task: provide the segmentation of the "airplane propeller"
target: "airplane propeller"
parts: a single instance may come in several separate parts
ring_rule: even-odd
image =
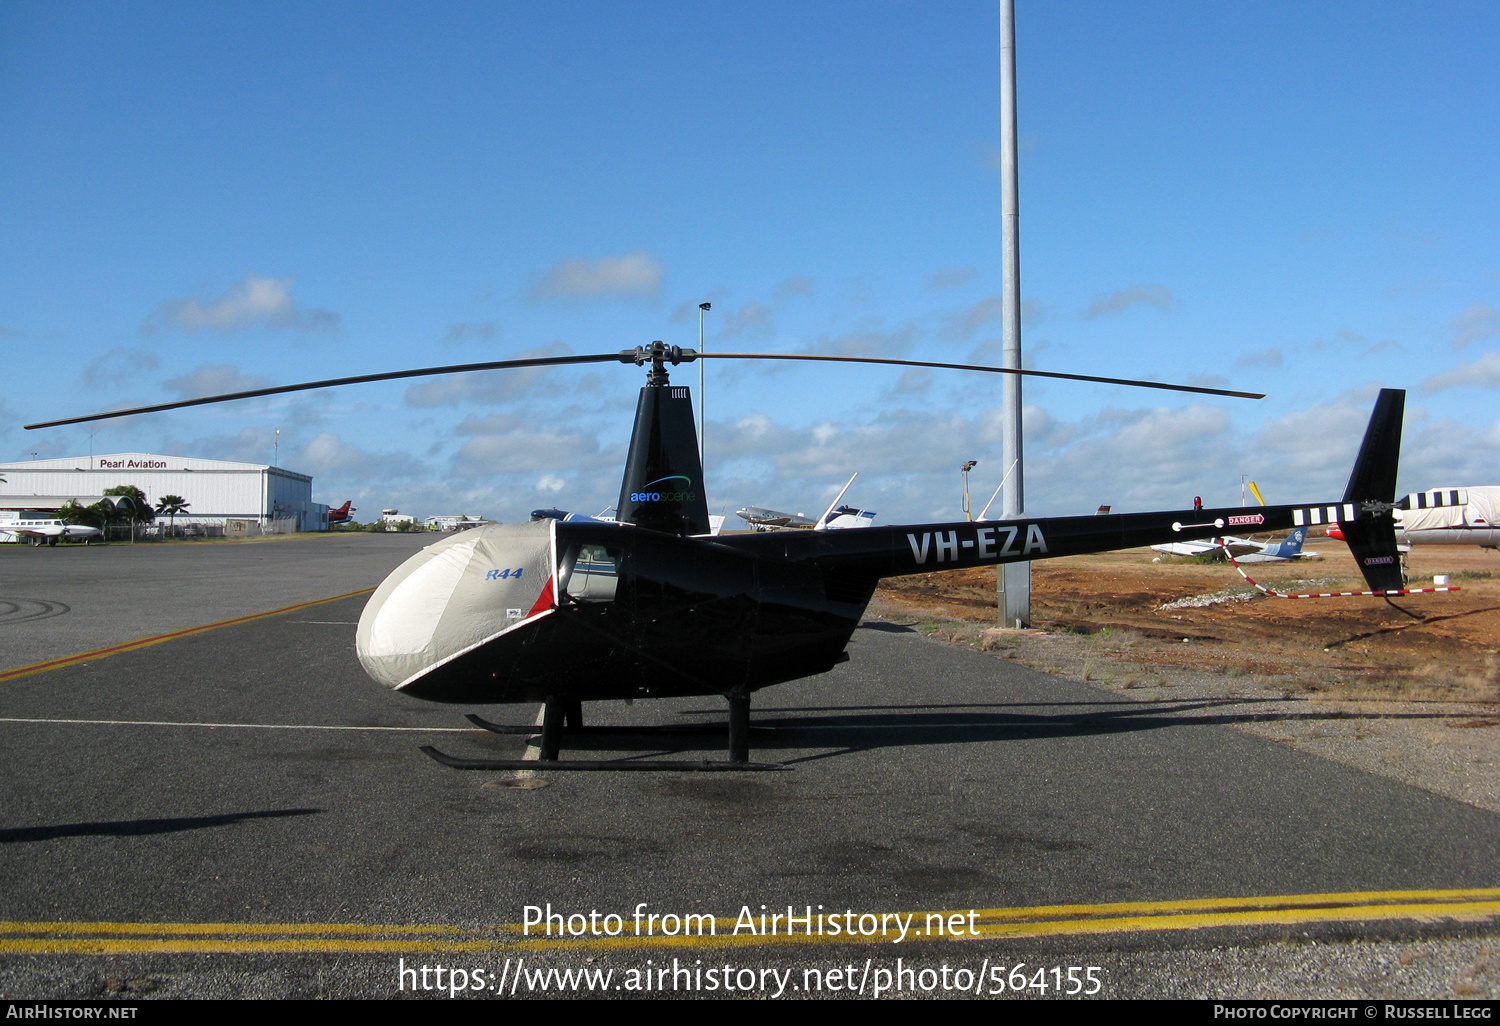
[[[956,363],[885,358],[806,354],[744,353],[699,353],[694,350],[655,342],[650,346],[610,353],[528,358],[452,365],[359,375],[234,392],[29,424],[24,428],[32,430],[166,411],[241,399],[256,398],[344,385],[479,371],[616,362],[641,365],[651,362],[649,384],[665,384],[665,363],[687,363],[699,359],[768,360],[849,363],[958,370],[1110,384],[1250,399],[1263,399],[1265,394],[1145,380]]]

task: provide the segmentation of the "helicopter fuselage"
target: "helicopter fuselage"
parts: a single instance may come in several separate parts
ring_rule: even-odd
[[[406,694],[432,701],[475,704],[541,701],[554,696],[574,701],[715,694],[746,694],[773,684],[825,672],[838,664],[880,578],[1137,547],[1164,541],[1211,538],[1233,529],[1271,531],[1344,518],[1357,524],[1379,516],[1342,501],[1315,506],[1273,506],[877,527],[846,531],[683,537],[626,524],[547,521],[479,528],[423,549],[376,590],[360,621],[359,656],[370,676]]]

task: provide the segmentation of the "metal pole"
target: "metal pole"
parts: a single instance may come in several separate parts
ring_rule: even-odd
[[[1014,0],[1001,0],[1001,139],[1003,271],[1003,343],[1002,366],[1021,369],[1021,348],[1018,202],[1018,130],[1017,126]],[[1018,519],[1024,515],[1021,376],[1007,374],[1002,386],[1003,460],[1016,469],[1013,483],[1004,491],[1002,513],[1004,519]],[[1030,625],[1030,562],[1001,564],[997,577],[1000,625],[1021,627]]]
[[[700,470],[702,470],[705,458],[705,441],[704,436],[705,428],[704,362],[699,360],[700,385],[699,394],[699,405],[700,421],[699,428]],[[711,303],[705,302],[699,304],[699,345],[698,349],[700,354],[704,351],[704,313],[711,309]]]

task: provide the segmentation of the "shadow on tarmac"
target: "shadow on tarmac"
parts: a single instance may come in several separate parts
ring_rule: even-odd
[[[1452,719],[1452,711],[1373,713],[1314,708],[1297,699],[1276,700],[1229,698],[1147,703],[1129,701],[857,706],[762,707],[752,712],[752,747],[758,751],[824,749],[831,751],[803,756],[793,762],[818,760],[852,752],[927,745],[992,742],[1030,738],[1083,737],[1184,727],[1227,726],[1251,722],[1305,724],[1345,721]],[[671,755],[702,750],[705,744],[663,742],[664,728],[595,725],[580,732],[565,731],[563,745],[566,750]],[[670,732],[713,734],[727,733],[727,727],[708,722],[695,729],[678,727]],[[723,717],[722,711],[696,710],[683,712],[688,716]]]
[[[20,828],[0,829],[0,843],[20,843],[78,836],[137,836],[179,832],[198,829],[232,825],[248,820],[320,814],[322,809],[291,809],[227,814],[212,816],[91,822]]]

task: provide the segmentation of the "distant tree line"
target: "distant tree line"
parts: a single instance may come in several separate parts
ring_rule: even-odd
[[[426,531],[426,525],[408,521],[389,523],[382,520],[378,520],[368,524],[349,522],[332,526],[334,530],[357,532],[399,532]]]
[[[156,511],[138,487],[126,485],[105,489],[102,494],[107,498],[85,507],[72,499],[60,508],[58,517],[66,523],[95,527],[102,530],[113,525],[145,524],[153,522],[156,517]]]
[[[160,516],[168,517],[170,526],[175,526],[175,516],[188,510],[190,504],[178,495],[163,496],[153,508],[145,494],[136,486],[123,485],[105,489],[101,500],[86,507],[71,499],[59,509],[59,518],[66,523],[90,526],[103,530],[111,526],[136,524],[140,525],[152,523]]]

